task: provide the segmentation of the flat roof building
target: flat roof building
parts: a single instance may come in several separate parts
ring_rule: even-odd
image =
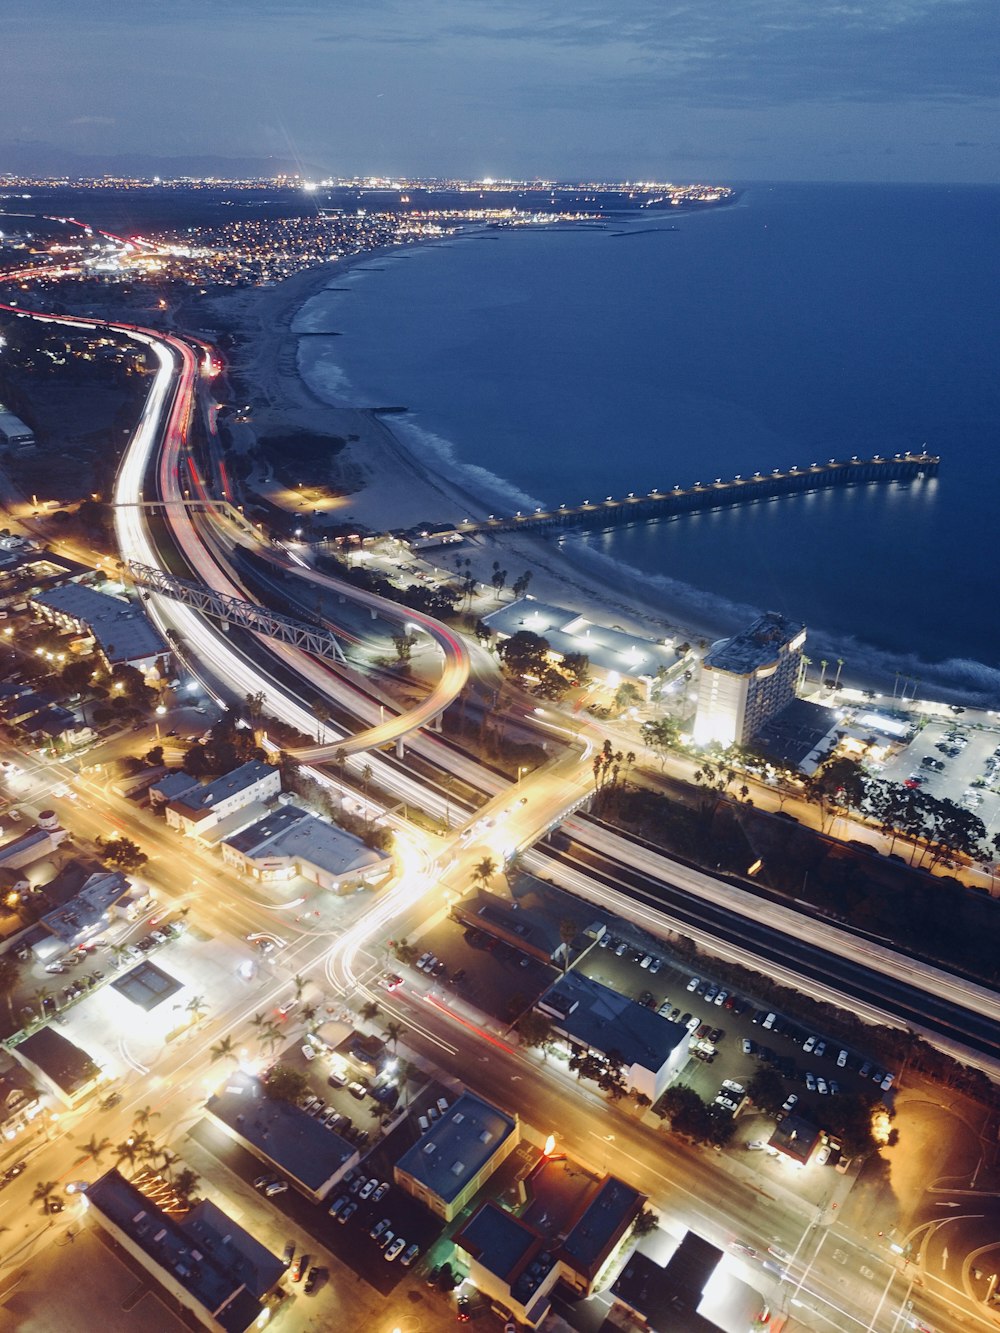
[[[87,878],[79,892],[67,902],[42,916],[40,920],[48,931],[67,947],[78,945],[106,928],[110,923],[116,907],[124,899],[131,901],[131,885],[121,872],[95,872]]]
[[[519,1121],[516,1115],[507,1114],[471,1093],[465,1091],[433,1127],[399,1159],[394,1168],[395,1182],[446,1221],[451,1221],[516,1147],[520,1137]]]
[[[257,802],[263,803],[276,797],[281,789],[281,770],[252,759],[228,773],[214,778],[203,784],[195,780],[165,802],[167,824],[189,836],[205,836],[223,820]],[[167,779],[156,786],[162,791]]]
[[[161,660],[170,661],[170,649],[138,605],[79,583],[68,583],[37,594],[32,599],[32,604],[40,616],[61,629],[87,633],[93,637],[96,648],[109,670],[117,666],[130,665],[147,674],[157,671]]]
[[[34,826],[4,844],[0,849],[0,868],[18,869],[36,862],[54,851],[69,834],[63,828],[45,829]]]
[[[207,1199],[185,1212],[158,1206],[153,1188],[148,1193],[113,1169],[88,1186],[87,1205],[99,1224],[205,1328],[221,1333],[242,1333],[258,1325],[265,1308],[265,1298],[275,1291],[286,1267],[282,1261]],[[156,1176],[149,1183],[160,1183]]]
[[[101,1069],[86,1052],[46,1024],[12,1048],[12,1054],[46,1087],[62,1102],[72,1108],[78,1106],[99,1084],[103,1077]]]
[[[287,880],[299,875],[325,889],[341,892],[385,878],[392,866],[392,855],[371,849],[358,837],[293,805],[286,805],[222,841],[222,855],[225,862],[264,882]]]
[[[689,1032],[682,1025],[668,1021],[654,1011],[578,972],[569,972],[552,985],[537,1001],[537,1008],[552,1019],[553,1029],[573,1043],[602,1056],[613,1054],[621,1059],[624,1076],[629,1089],[642,1093],[655,1103],[687,1059],[689,1052]]]
[[[614,688],[625,679],[636,681],[648,688],[657,674],[675,665],[678,660],[675,650],[663,643],[592,622],[575,612],[538,601],[529,595],[506,604],[482,619],[502,640],[524,630],[545,638],[553,652],[561,659],[571,654],[586,655],[592,672]]]
[[[299,1191],[316,1202],[323,1199],[334,1185],[360,1160],[357,1149],[330,1129],[322,1125],[299,1107],[288,1102],[266,1097],[261,1080],[237,1069],[207,1102],[207,1109],[215,1121],[227,1134],[268,1165],[278,1168]]]
[[[484,890],[474,891],[453,906],[452,916],[462,924],[501,939],[546,964],[572,964],[588,951],[607,930],[604,924],[593,919],[588,906],[537,882],[525,892],[522,880],[514,897],[510,898]],[[567,921],[578,927],[575,937],[567,942],[562,938]]]
[[[661,1265],[642,1252],[633,1252],[610,1290],[610,1295],[643,1321],[643,1327],[659,1330],[682,1330],[686,1333],[744,1333],[751,1328],[764,1327],[760,1317],[767,1303],[762,1294],[742,1279],[742,1266],[704,1238],[688,1231],[682,1239],[665,1265]]]

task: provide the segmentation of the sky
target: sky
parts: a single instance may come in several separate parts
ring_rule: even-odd
[[[0,171],[78,162],[91,166],[140,161],[168,174],[172,166],[202,158],[275,159],[300,165],[304,173],[584,179],[1000,182],[1000,3],[996,0],[219,0],[33,0],[5,7],[0,23]]]

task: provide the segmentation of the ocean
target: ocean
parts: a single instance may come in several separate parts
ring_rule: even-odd
[[[617,586],[633,583],[673,612],[730,633],[760,609],[778,610],[809,625],[811,658],[844,659],[846,671],[887,680],[902,672],[912,694],[954,691],[988,706],[1000,706],[1000,649],[994,507],[998,476],[1000,301],[1000,192],[998,188],[778,184],[748,186],[730,208],[587,226],[479,232],[392,253],[338,276],[301,310],[296,327],[340,334],[300,340],[300,369],[315,391],[333,401],[408,407],[388,423],[413,450],[482,498],[490,513],[566,503],[845,457],[927,448],[943,458],[936,481],[794,497],[758,506],[569,537],[563,549]]]

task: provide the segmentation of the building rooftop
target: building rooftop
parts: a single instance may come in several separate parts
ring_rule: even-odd
[[[789,1158],[801,1165],[807,1162],[822,1132],[815,1124],[795,1114],[786,1114],[774,1130],[769,1141],[770,1145]]]
[[[812,774],[836,743],[836,734],[842,723],[836,710],[802,699],[797,698],[792,700],[777,714],[766,721],[754,735],[754,747],[774,762]]]
[[[535,1293],[552,1270],[555,1260],[544,1237],[529,1224],[503,1209],[495,1201],[488,1201],[470,1219],[453,1238],[455,1243],[508,1286],[514,1299],[525,1308],[529,1306]]]
[[[642,1210],[646,1196],[616,1177],[609,1176],[602,1182],[597,1190],[588,1200],[560,1247],[561,1256],[577,1271],[593,1279],[625,1232]]]
[[[553,984],[538,1000],[538,1007],[553,1015],[562,1030],[593,1049],[604,1053],[617,1052],[626,1066],[634,1065],[649,1070],[659,1070],[680,1043],[687,1041],[689,1034],[684,1026],[668,1021],[652,1010],[592,979],[570,971]]]
[[[70,1097],[97,1077],[100,1073],[100,1069],[87,1053],[52,1028],[47,1024],[19,1043],[15,1050],[15,1054],[27,1060],[41,1071]]]
[[[25,854],[35,847],[39,847],[38,856],[42,856],[49,847],[53,845],[50,831],[34,826],[0,846],[0,866],[5,866],[14,860],[19,860],[24,865],[30,858],[25,859]]]
[[[111,988],[148,1013],[182,989],[182,983],[162,970],[150,961],[143,960],[126,973],[116,978],[110,983]]]
[[[180,798],[185,794],[201,785],[198,779],[181,770],[168,773],[150,787],[150,793],[160,797],[164,802]]]
[[[287,805],[273,812],[244,830],[226,839],[227,845],[249,858],[279,857],[308,862],[335,876],[354,874],[361,870],[379,865],[386,857],[367,846],[356,836],[293,805]]]
[[[634,1251],[611,1289],[611,1293],[642,1314],[653,1329],[684,1329],[686,1333],[720,1333],[720,1326],[698,1313],[704,1289],[722,1256],[722,1252],[689,1231],[666,1266],[661,1266],[644,1254]]]
[[[672,666],[677,660],[676,652],[662,643],[591,622],[575,612],[541,602],[527,596],[502,606],[482,619],[488,626],[502,636],[510,636],[521,631],[529,631],[546,639],[552,650],[562,656],[577,653],[584,654],[593,667],[607,673],[616,672],[623,676],[654,676],[658,669]]]
[[[182,1220],[163,1211],[113,1168],[91,1185],[87,1193],[88,1203],[130,1238],[156,1265],[167,1271],[223,1329],[243,1333],[262,1312],[260,1296],[276,1282],[284,1265],[214,1206],[199,1205]],[[261,1289],[261,1284],[273,1273],[270,1281]]]
[[[260,1079],[237,1069],[207,1102],[207,1107],[214,1116],[309,1190],[316,1192],[356,1153],[356,1149],[333,1131],[324,1127],[298,1107],[286,1102],[265,1098]]]
[[[90,875],[78,893],[66,903],[41,917],[41,921],[52,934],[69,945],[108,924],[108,910],[129,892],[130,884],[122,873],[108,871]]]
[[[273,767],[256,760],[251,760],[226,774],[214,777],[204,785],[199,783],[188,789],[170,802],[175,808],[182,807],[191,812],[207,812],[217,804],[249,788],[278,771]]]
[[[84,584],[69,583],[38,594],[32,600],[37,604],[78,621],[90,630],[107,660],[112,663],[123,663],[168,654],[168,647],[140,608],[131,603],[98,591]]]
[[[396,1166],[446,1202],[454,1199],[495,1153],[500,1143],[517,1129],[517,1120],[469,1092],[464,1092],[436,1124],[398,1160]]]
[[[748,675],[777,661],[780,651],[790,645],[806,629],[801,623],[790,621],[779,613],[769,612],[761,616],[745,630],[734,637],[715,643],[703,659],[703,666],[739,675]]]

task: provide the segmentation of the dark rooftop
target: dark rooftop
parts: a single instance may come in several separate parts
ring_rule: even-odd
[[[704,666],[741,675],[749,674],[776,661],[781,651],[805,629],[801,623],[790,621],[779,613],[769,612],[762,615],[748,628],[735,636],[714,644],[704,658]]]
[[[704,1289],[723,1253],[693,1233],[687,1234],[667,1265],[662,1267],[640,1252],[634,1251],[610,1291],[645,1317],[652,1328],[659,1330],[682,1330],[686,1333],[718,1333],[719,1326],[697,1313]]]
[[[254,1291],[263,1276],[241,1243],[223,1249],[226,1234],[234,1238],[239,1232],[280,1269],[284,1266],[216,1208],[202,1214],[201,1226],[184,1223],[164,1212],[113,1168],[90,1186],[87,1195],[90,1205],[127,1235],[157,1266],[170,1272],[172,1279],[184,1287],[223,1329],[243,1333],[261,1313],[261,1303]],[[222,1218],[224,1229],[221,1236],[212,1223]],[[277,1281],[278,1271],[265,1289]]]
[[[260,1079],[237,1069],[207,1102],[208,1109],[223,1123],[309,1190],[317,1191],[330,1180],[345,1163],[356,1154],[356,1149],[333,1131],[324,1127],[300,1108],[287,1102],[265,1098]]]
[[[28,1060],[47,1075],[53,1082],[71,1096],[99,1075],[100,1069],[88,1054],[52,1028],[47,1024],[19,1043],[15,1050],[16,1054]]]
[[[786,1114],[780,1124],[776,1126],[769,1141],[770,1145],[796,1162],[803,1163],[807,1161],[821,1134],[820,1129],[811,1122],[796,1114]]]
[[[835,728],[840,720],[835,710],[797,697],[776,715],[768,720],[754,736],[754,746],[774,762],[797,768],[806,761],[820,742]]]
[[[642,1209],[647,1197],[616,1177],[608,1177],[589,1201],[560,1246],[562,1255],[576,1271],[594,1277],[613,1249]]]
[[[571,971],[562,977],[541,996],[538,1005],[555,1016],[558,1026],[573,1037],[594,1049],[606,1053],[616,1051],[626,1066],[634,1065],[652,1071],[659,1070],[679,1044],[688,1039],[687,1029],[680,1024],[669,1022],[655,1012],[592,979]]]
[[[113,988],[134,1004],[148,1012],[182,989],[181,983],[149,961],[144,960],[135,967],[110,983]]]
[[[397,1168],[421,1183],[445,1202],[454,1199],[494,1154],[501,1142],[517,1130],[517,1120],[469,1092],[464,1092],[436,1125],[405,1153],[396,1164]]]

